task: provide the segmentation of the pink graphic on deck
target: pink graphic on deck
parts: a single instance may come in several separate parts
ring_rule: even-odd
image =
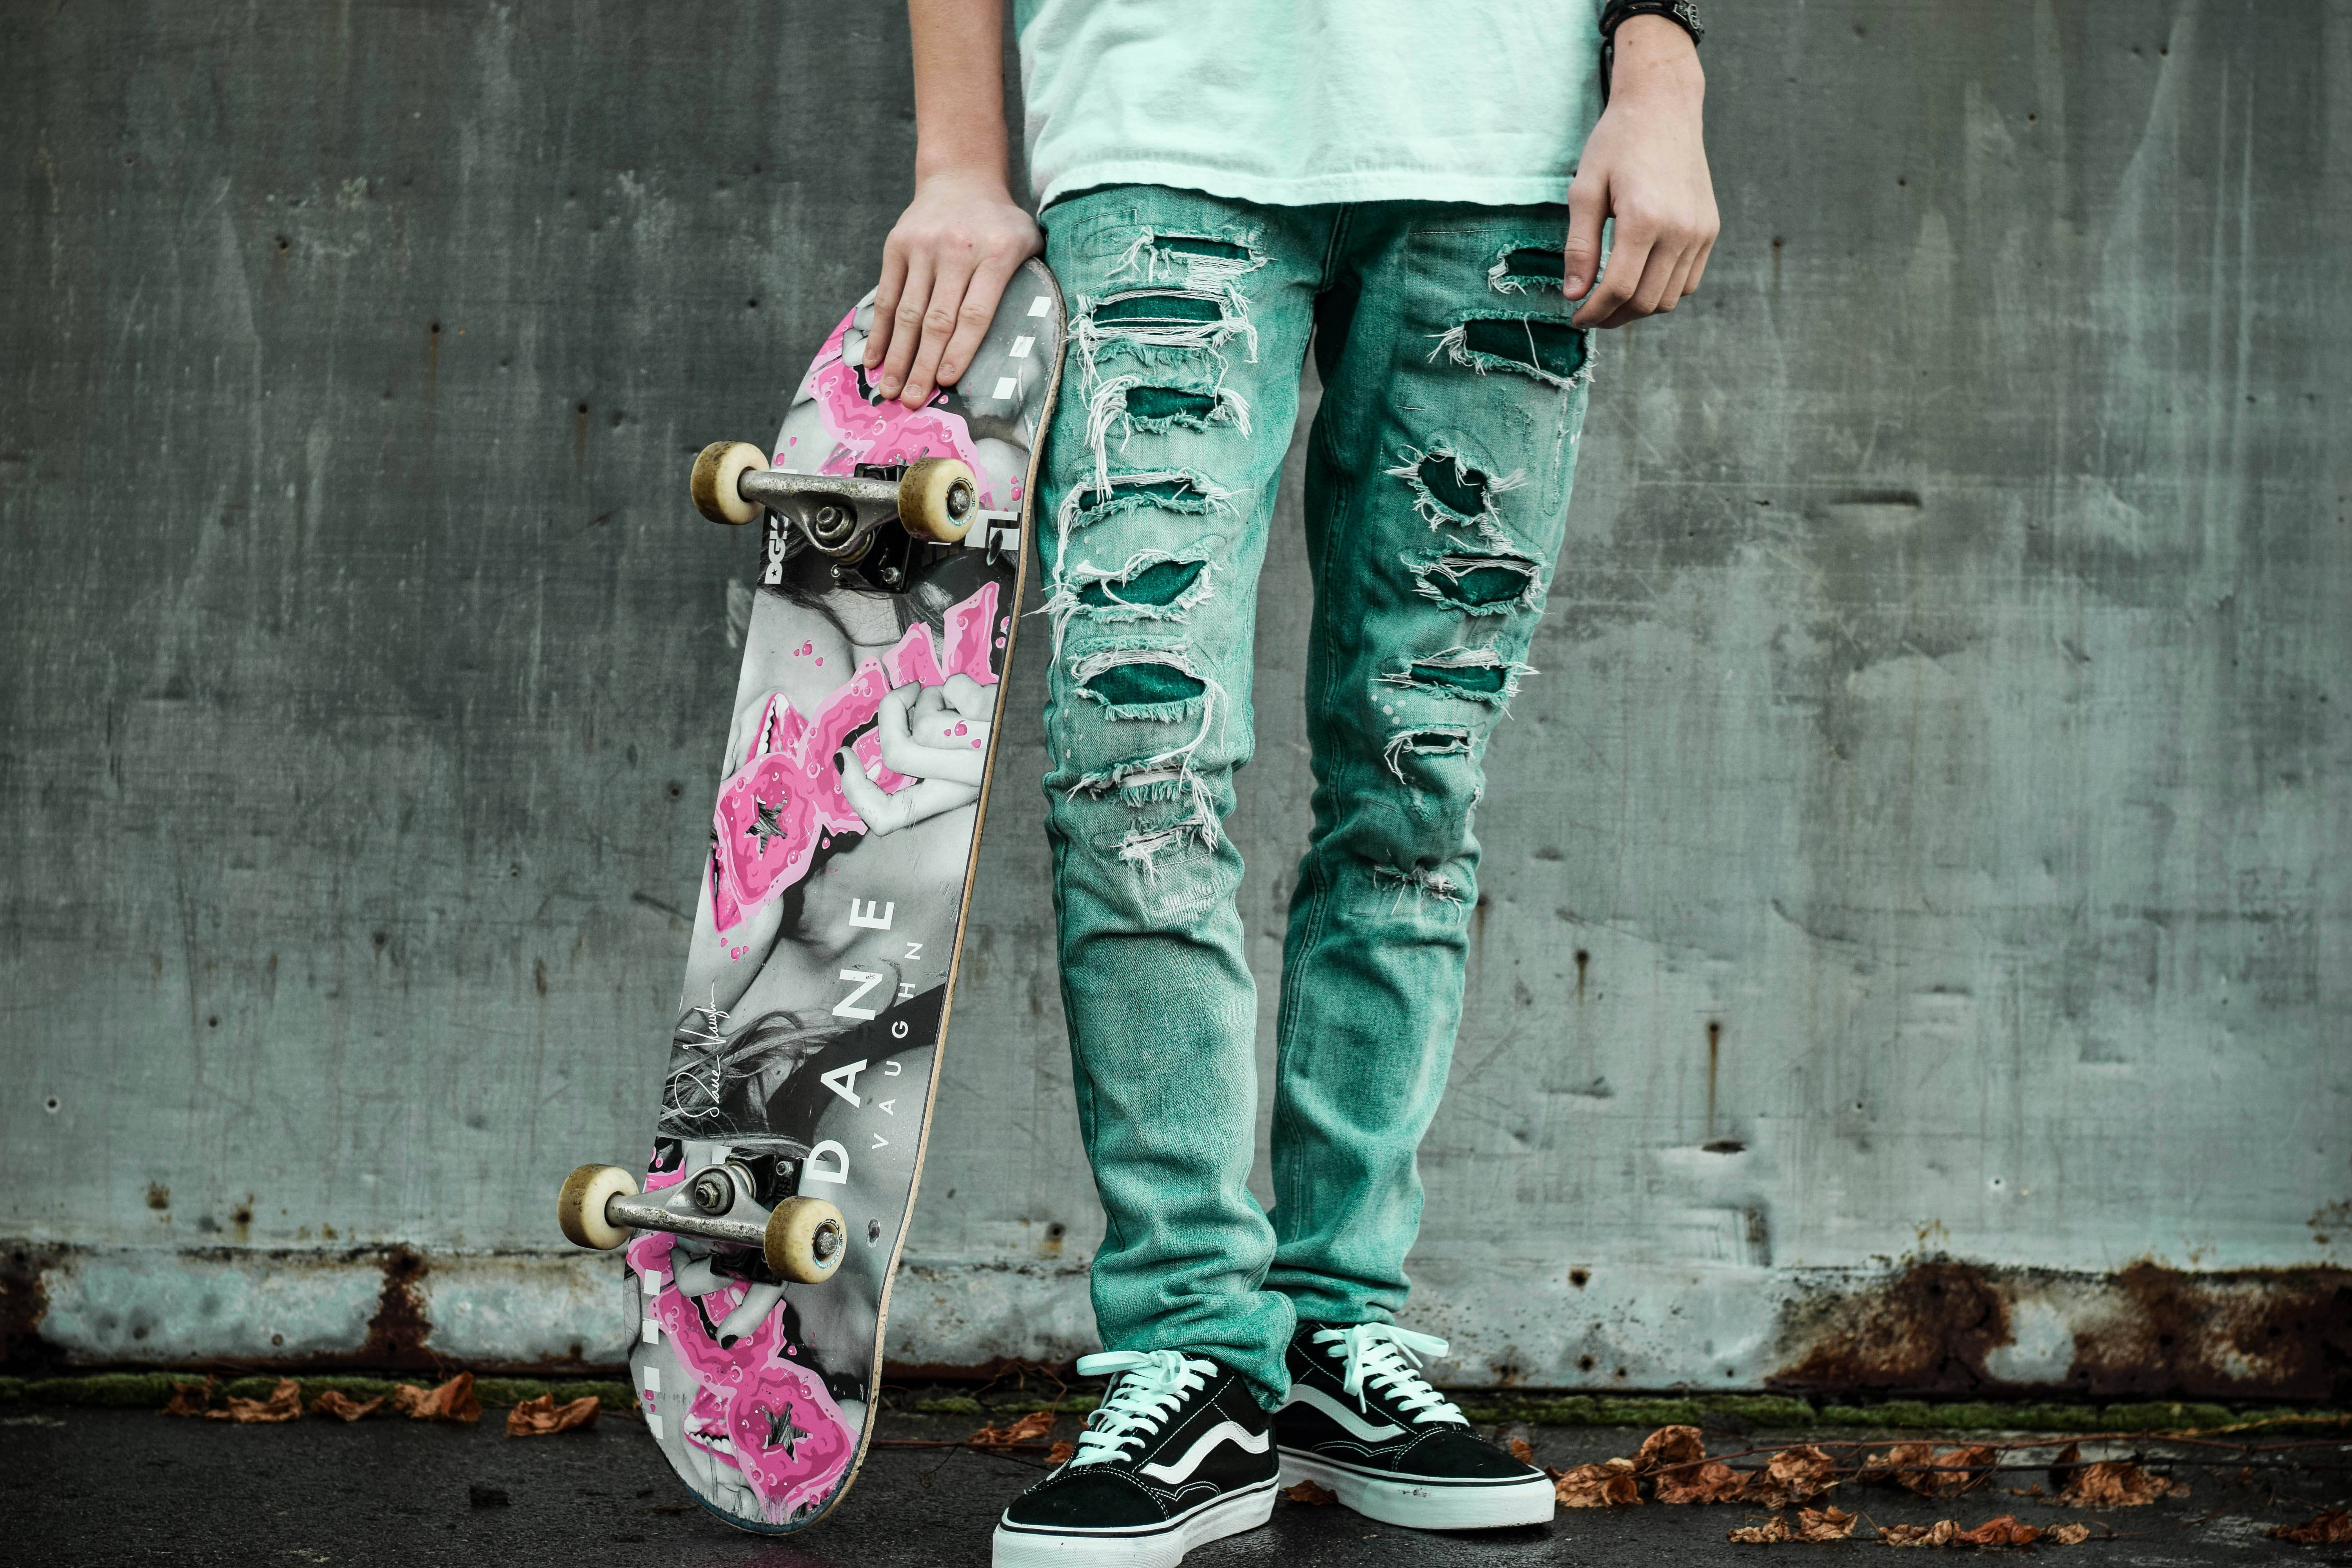
[[[770,1522],[784,1523],[803,1507],[830,1497],[856,1453],[856,1438],[820,1377],[793,1359],[797,1348],[785,1342],[782,1304],[730,1346],[720,1346],[709,1328],[740,1305],[749,1287],[732,1281],[697,1302],[677,1288],[673,1263],[674,1235],[648,1231],[627,1244],[626,1260],[642,1280],[657,1272],[666,1278],[646,1312],[696,1384],[678,1430],[684,1441],[740,1474]],[[682,1171],[648,1176],[646,1191],[680,1180]]]
[[[812,368],[805,386],[835,445],[817,472],[850,476],[858,465],[905,465],[929,456],[961,458],[982,487],[978,499],[982,508],[996,508],[990,471],[971,444],[964,419],[939,406],[939,401],[912,411],[895,399],[871,401],[860,392],[858,370],[845,360],[845,342],[858,312],[852,310],[828,338]],[[784,454],[777,454],[778,466],[782,466]]]
[[[715,929],[722,933],[807,875],[824,831],[839,835],[866,830],[841,787],[837,754],[845,745],[877,787],[893,794],[915,781],[881,763],[879,737],[871,727],[883,697],[904,685],[937,686],[959,673],[983,686],[998,682],[993,658],[998,584],[992,581],[949,609],[944,617],[946,657],[943,662],[929,626],[918,622],[886,654],[862,661],[849,679],[827,696],[813,721],[802,715],[780,691],[768,695],[748,759],[721,784],[714,813],[717,843],[711,893]]]

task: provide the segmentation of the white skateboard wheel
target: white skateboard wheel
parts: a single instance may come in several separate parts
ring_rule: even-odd
[[[977,484],[970,468],[954,458],[923,458],[911,465],[899,482],[899,519],[906,531],[916,537],[950,543],[961,541],[977,515]]]
[[[590,1163],[578,1168],[564,1181],[559,1195],[559,1222],[564,1235],[576,1245],[605,1251],[620,1247],[631,1235],[627,1228],[611,1225],[606,1216],[606,1206],[611,1197],[635,1195],[639,1190],[635,1177],[625,1168]]]
[[[743,442],[719,442],[708,445],[697,457],[690,478],[690,490],[696,509],[713,522],[738,525],[752,522],[763,513],[763,506],[742,498],[739,487],[741,475],[748,470],[766,470],[771,463],[762,449]]]
[[[765,1229],[762,1250],[770,1268],[788,1280],[813,1284],[826,1281],[836,1271],[847,1250],[847,1228],[839,1209],[828,1201],[809,1197],[792,1197],[782,1200],[772,1212]]]

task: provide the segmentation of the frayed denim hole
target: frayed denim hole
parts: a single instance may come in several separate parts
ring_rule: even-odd
[[[1116,479],[1108,494],[1092,488],[1081,493],[1076,510],[1079,522],[1092,522],[1117,510],[1138,509],[1147,505],[1191,514],[1205,513],[1212,509],[1213,500],[1190,479],[1180,478],[1126,483]]]
[[[1161,386],[1138,385],[1125,394],[1124,413],[1144,428],[1154,428],[1154,422],[1182,421],[1195,428],[1203,427],[1220,402],[1214,395]]]
[[[1095,674],[1085,684],[1085,690],[1113,708],[1146,708],[1190,702],[1206,691],[1206,682],[1169,664],[1139,661],[1113,665]]]
[[[1078,603],[1087,607],[1101,609],[1132,605],[1165,606],[1178,600],[1196,584],[1206,567],[1206,562],[1167,560],[1151,563],[1122,581],[1100,579],[1090,582],[1077,591]]]
[[[1434,453],[1423,458],[1418,467],[1419,479],[1433,500],[1464,519],[1477,516],[1486,509],[1487,475],[1476,469],[1460,468],[1451,456]]]
[[[1528,570],[1496,566],[1481,566],[1464,571],[1454,582],[1454,595],[1471,606],[1483,609],[1504,605],[1524,598],[1532,582],[1531,574]]]
[[[1403,763],[1405,758],[1429,759],[1451,756],[1468,758],[1473,748],[1469,730],[1462,725],[1423,726],[1398,731],[1391,736],[1381,751],[1384,763],[1401,782],[1407,782]]]
[[[1203,257],[1239,261],[1254,259],[1248,248],[1239,244],[1201,237],[1157,237],[1153,241],[1154,247],[1161,251],[1177,255]]]
[[[1485,697],[1502,693],[1509,680],[1509,670],[1504,665],[1437,665],[1417,662],[1410,667],[1409,677],[1413,684],[1447,689],[1467,695]]]
[[[1218,300],[1178,293],[1139,292],[1097,304],[1090,316],[1097,326],[1139,321],[1197,323],[1213,323],[1223,320],[1227,312]]]
[[[1559,291],[1564,287],[1565,265],[1562,248],[1544,247],[1520,247],[1506,249],[1488,273],[1490,284],[1498,293],[1525,293],[1546,287]]]
[[[1462,322],[1463,346],[1474,356],[1529,368],[1562,381],[1572,379],[1584,368],[1588,353],[1587,333],[1565,322],[1534,318],[1473,318]]]

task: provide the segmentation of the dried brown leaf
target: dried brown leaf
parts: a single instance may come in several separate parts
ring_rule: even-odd
[[[1641,1502],[1633,1460],[1616,1458],[1599,1463],[1580,1466],[1555,1475],[1555,1496],[1560,1507],[1591,1508],[1637,1505]]]
[[[1890,1481],[1920,1495],[1934,1498],[1956,1496],[1986,1483],[1997,1460],[1997,1451],[1990,1446],[1968,1446],[1940,1449],[1928,1443],[1898,1444],[1881,1454],[1870,1456],[1864,1461],[1858,1479],[1864,1481]]]
[[[510,1437],[531,1436],[587,1428],[593,1426],[601,1407],[595,1395],[583,1395],[558,1406],[551,1394],[544,1394],[520,1402],[511,1409],[506,1422],[506,1435]]]
[[[1669,1426],[1656,1429],[1644,1438],[1633,1460],[1635,1472],[1643,1476],[1663,1466],[1679,1466],[1702,1459],[1706,1456],[1701,1430],[1694,1426]]]
[[[1277,1495],[1285,1500],[1313,1506],[1330,1506],[1338,1501],[1336,1494],[1311,1480],[1303,1479],[1290,1487],[1281,1489]]]
[[[409,1384],[396,1384],[389,1398],[394,1410],[414,1419],[472,1423],[479,1421],[481,1408],[471,1373],[462,1373],[430,1390]]]
[[[1076,1445],[1072,1442],[1064,1440],[1055,1442],[1049,1450],[1046,1459],[1049,1465],[1057,1468],[1066,1463],[1075,1456]]]
[[[1972,1530],[1959,1532],[1953,1537],[1954,1543],[1982,1547],[2020,1547],[2032,1544],[2042,1534],[2040,1528],[2021,1523],[2012,1515],[2000,1515]]]
[[[2089,1539],[2091,1533],[2087,1526],[2076,1521],[2054,1527],[2046,1531],[2043,1539],[2056,1543],[2069,1545],[2080,1544]]]
[[[1521,1463],[1532,1465],[1534,1458],[1534,1452],[1531,1445],[1526,1439],[1514,1437],[1508,1440],[1507,1447],[1513,1458]]]
[[[1821,1448],[1803,1444],[1774,1453],[1764,1468],[1747,1477],[1743,1496],[1766,1507],[1779,1508],[1811,1500],[1833,1483],[1836,1461]]]
[[[1880,1526],[1877,1538],[1887,1545],[1900,1547],[1940,1547],[1948,1545],[1959,1532],[1957,1521],[1947,1519],[1927,1526],[1899,1524]]]
[[[1761,1472],[1741,1472],[1722,1462],[1710,1459],[1692,1468],[1663,1471],[1653,1478],[1654,1494],[1656,1501],[1665,1504],[1713,1504],[1739,1500],[1751,1476]]]
[[[986,1426],[970,1436],[965,1441],[969,1446],[985,1450],[1007,1448],[1015,1445],[1034,1441],[1050,1433],[1055,1422],[1055,1415],[1050,1410],[1032,1411],[1003,1426]]]
[[[161,1412],[163,1415],[180,1417],[203,1417],[206,1414],[214,1386],[214,1379],[208,1377],[200,1384],[174,1384],[173,1396]]]
[[[2352,1510],[2338,1509],[2323,1511],[2299,1526],[2281,1526],[2270,1530],[2266,1534],[2276,1539],[2304,1544],[2339,1543],[2352,1542]]]
[[[1850,1538],[1858,1518],[1832,1505],[1824,1510],[1803,1509],[1800,1512],[1800,1521],[1797,1531],[1798,1539],[1810,1542],[1819,1542]]]
[[[379,1396],[364,1401],[356,1401],[339,1390],[328,1389],[312,1399],[310,1408],[311,1414],[336,1417],[347,1422],[353,1422],[371,1415],[385,1404],[384,1396]]]
[[[2060,1495],[2060,1503],[2079,1507],[2121,1507],[2147,1505],[2167,1496],[2186,1496],[2189,1489],[2185,1482],[2149,1473],[2130,1461],[2103,1461],[2083,1466]]]
[[[236,1422],[241,1424],[275,1424],[299,1419],[302,1414],[299,1384],[290,1379],[278,1381],[266,1400],[229,1397],[224,1409],[205,1411],[206,1419]]]
[[[2079,1444],[2071,1442],[2052,1460],[2047,1475],[2050,1490],[2054,1493],[2062,1493],[2071,1485],[2081,1470]]]
[[[1748,1526],[1734,1529],[1727,1532],[1727,1539],[1733,1542],[1760,1544],[1783,1542],[1797,1539],[1783,1515],[1775,1514],[1760,1525]]]

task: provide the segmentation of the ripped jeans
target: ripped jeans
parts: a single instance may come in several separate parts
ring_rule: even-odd
[[[1586,395],[1588,341],[1559,289],[1567,210],[1398,203],[1273,208],[1159,186],[1098,188],[1045,213],[1049,261],[1071,302],[1070,352],[1041,479],[1039,545],[1052,630],[1046,790],[1064,990],[1080,1125],[1108,1223],[1091,1276],[1098,1328],[1107,1348],[1210,1352],[1243,1372],[1270,1405],[1286,1389],[1284,1349],[1297,1318],[1385,1321],[1402,1303],[1423,1203],[1415,1152],[1443,1090],[1459,1018],[1479,847],[1472,829],[1486,742],[1520,681],[1560,540]],[[1253,745],[1251,699],[1255,591],[1310,336],[1326,390],[1307,450],[1306,540],[1314,584],[1306,705],[1315,780],[1312,831],[1289,910],[1278,1020],[1271,1215],[1248,1191],[1255,1127],[1256,998],[1235,901],[1244,864],[1222,828]]]

